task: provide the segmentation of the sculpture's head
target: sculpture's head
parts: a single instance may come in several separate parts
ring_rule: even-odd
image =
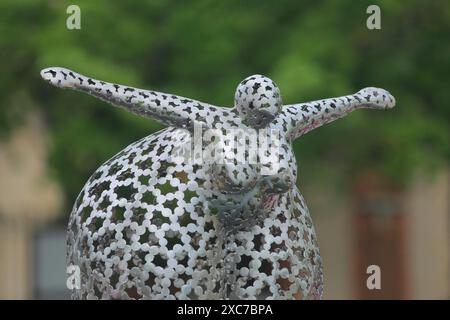
[[[277,115],[281,111],[282,103],[280,92],[278,86],[270,79],[261,75],[254,75],[244,79],[238,86],[235,95],[235,107],[244,123],[253,128],[262,128],[268,125]]]

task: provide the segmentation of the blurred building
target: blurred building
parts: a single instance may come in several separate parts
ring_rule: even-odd
[[[47,158],[47,148],[45,130],[38,116],[34,114],[28,116],[24,125],[14,130],[9,138],[0,142],[0,280],[0,299],[25,299],[34,297],[35,271],[35,243],[34,234],[55,218],[60,210],[62,202],[60,190],[57,184],[48,177]],[[62,251],[63,256],[61,256],[64,267],[64,251]],[[61,274],[64,281],[64,268]]]
[[[441,172],[432,178],[418,173],[406,190],[397,190],[378,177],[372,174],[363,174],[354,183],[355,187],[351,195],[337,199],[333,190],[324,191],[323,186],[306,188],[305,196],[309,201],[310,209],[316,226],[322,257],[324,261],[325,285],[325,299],[448,299],[450,295],[450,239],[449,234],[450,224],[449,177],[448,172]],[[369,290],[365,284],[369,275],[366,268],[371,265],[378,265],[381,270],[381,290]]]
[[[325,299],[414,299],[448,299],[450,295],[450,249],[449,176],[447,172],[441,172],[432,178],[418,174],[406,190],[399,190],[372,173],[361,173],[351,193],[343,196],[338,190],[328,189],[325,182],[301,186],[308,203],[317,231],[324,264],[325,286]],[[0,141],[0,299],[64,299],[69,297],[65,286],[65,225],[69,214],[58,215],[62,202],[61,193],[57,184],[48,177],[45,131],[37,115],[29,116],[26,126],[17,129],[7,141]],[[378,265],[381,269],[381,290],[368,290],[366,285],[368,265]],[[56,216],[61,216],[62,224],[54,224]]]

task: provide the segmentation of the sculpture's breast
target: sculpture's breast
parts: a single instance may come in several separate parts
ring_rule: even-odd
[[[295,183],[297,173],[296,168],[296,162],[290,141],[288,141],[280,127],[275,124],[263,129],[257,130],[248,127],[215,131],[216,134],[203,133],[204,141],[204,149],[202,153],[202,163],[205,167],[205,171],[210,177],[211,185],[207,181],[207,188],[224,192],[243,192],[254,186],[256,182],[263,177],[274,176],[284,173],[289,175],[290,179]],[[211,135],[216,139],[214,144],[209,141]]]
[[[187,298],[197,299],[234,297],[238,298],[271,297],[277,298],[314,297],[320,292],[321,274],[320,259],[314,232],[306,206],[295,188],[281,197],[279,204],[261,224],[228,238],[220,237],[218,220],[209,212],[208,201],[211,194],[206,185],[210,182],[204,167],[190,163],[184,163],[173,157],[173,150],[182,145],[183,137],[190,134],[183,130],[168,128],[132,144],[99,168],[85,185],[75,204],[69,221],[68,244],[68,263],[80,266],[82,277],[81,289],[74,291],[74,298],[150,298],[154,299]],[[294,161],[293,156],[287,155],[285,160],[288,165]]]

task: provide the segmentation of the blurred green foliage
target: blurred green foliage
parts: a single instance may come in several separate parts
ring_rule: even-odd
[[[102,0],[92,1],[20,0],[1,0],[0,8],[0,133],[3,138],[17,125],[28,108],[38,109],[44,116],[52,140],[50,161],[52,172],[64,187],[68,199],[72,202],[87,177],[102,163],[130,143],[161,128],[156,122],[134,116],[80,93],[55,89],[40,79],[39,72],[44,67],[63,66],[99,79],[186,96],[219,105],[232,106],[235,86],[248,75],[257,73],[269,76],[280,86],[285,104],[348,94],[367,86],[378,86],[388,89],[397,99],[397,107],[390,112],[358,111],[343,119],[307,134],[296,142],[295,146],[300,169],[300,178],[327,176],[337,172],[348,178],[366,168],[377,170],[397,181],[406,181],[416,167],[433,168],[449,163],[449,123],[450,115],[448,87],[450,48],[449,43],[450,1],[335,1],[239,0],[217,1],[204,0],[186,1],[149,0],[145,1]],[[367,30],[366,25],[366,8],[371,4],[379,4],[382,13],[381,30]],[[81,30],[67,30],[66,25],[66,7],[74,2],[81,7]],[[33,103],[26,105],[13,102],[23,95],[28,95]]]

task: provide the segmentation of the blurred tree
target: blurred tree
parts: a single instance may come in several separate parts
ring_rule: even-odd
[[[406,4],[393,1],[280,1],[240,0],[220,1],[200,0],[181,2],[159,0],[137,1],[102,0],[96,1],[76,1],[81,9],[81,30],[68,30],[65,23],[67,6],[73,1],[31,0],[3,0],[0,4],[0,134],[5,137],[12,128],[19,123],[24,110],[10,102],[20,94],[28,94],[44,115],[53,140],[51,163],[55,176],[62,184],[70,204],[91,172],[103,162],[128,144],[161,128],[158,124],[127,114],[85,95],[54,89],[40,79],[39,69],[50,66],[63,66],[100,79],[166,92],[171,92],[220,105],[232,105],[234,90],[239,81],[250,74],[261,73],[273,78],[281,88],[285,103],[291,103],[350,93],[367,86],[380,86],[392,92],[397,99],[397,108],[390,112],[359,111],[340,121],[304,136],[296,144],[300,168],[307,167],[306,178],[326,176],[338,171],[348,176],[370,166],[399,182],[405,181],[417,166],[433,168],[449,162],[449,116],[447,78],[449,71],[450,46],[448,40],[450,4],[441,0],[430,3],[414,0]],[[367,30],[366,25],[366,7],[371,4],[379,4],[382,13],[381,30]]]

